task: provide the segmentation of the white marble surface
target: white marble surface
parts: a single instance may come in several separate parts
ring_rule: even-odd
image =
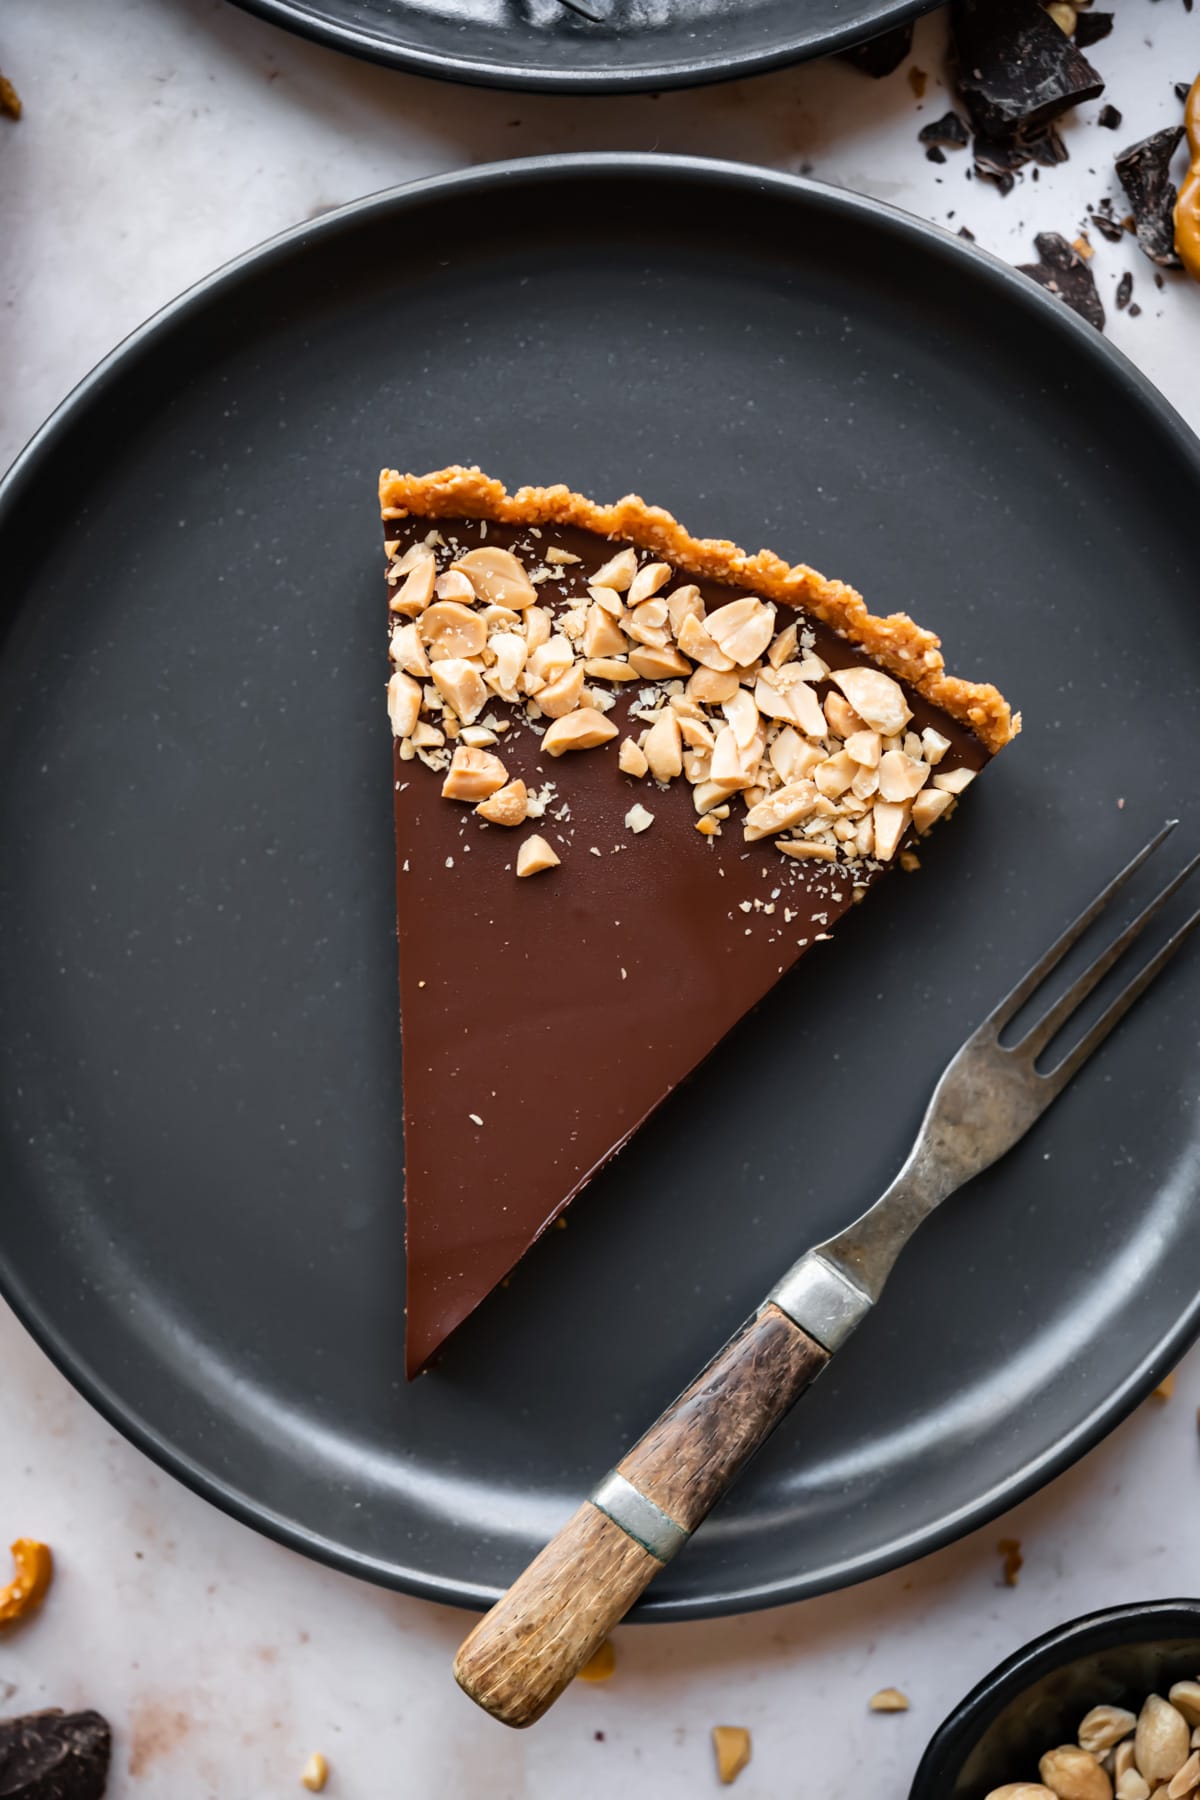
[[[909,1569],[821,1601],[724,1622],[620,1630],[615,1677],[605,1686],[577,1686],[533,1733],[506,1734],[460,1697],[448,1674],[463,1615],[353,1583],[260,1539],[184,1491],[111,1431],[66,1384],[0,1305],[0,1535],[39,1534],[55,1546],[59,1578],[40,1618],[0,1642],[0,1706],[98,1704],[118,1730],[112,1795],[237,1800],[293,1793],[311,1748],[330,1758],[330,1795],[605,1800],[615,1791],[672,1800],[716,1790],[708,1733],[716,1721],[750,1726],[755,1758],[736,1788],[741,1800],[902,1798],[927,1735],[974,1679],[1032,1634],[1094,1605],[1197,1589],[1194,1521],[1200,1352],[1186,1360],[1170,1404],[1148,1403],[1083,1463],[1003,1520]],[[713,152],[811,172],[957,226],[1012,260],[1027,260],[1037,228],[1073,234],[1110,182],[1113,149],[1179,115],[1171,87],[1200,67],[1200,19],[1177,0],[1119,0],[1117,33],[1093,53],[1126,120],[1119,134],[1088,128],[1094,105],[1066,130],[1072,160],[1004,199],[966,179],[963,156],[930,165],[914,140],[918,125],[944,111],[941,18],[919,27],[915,60],[931,77],[921,113],[904,70],[881,85],[830,63],[700,93],[589,102],[452,89],[354,63],[275,31],[215,0],[0,0],[0,63],[24,95],[26,119],[0,131],[0,463],[5,463],[70,386],[127,331],[190,282],[280,228],[392,182],[489,159],[555,149],[634,148]],[[1093,239],[1111,336],[1200,427],[1200,289],[1176,277],[1160,293],[1136,248]],[[1018,1587],[1001,1587],[996,1540],[1019,1536],[1027,1558]],[[905,1688],[913,1710],[895,1718],[868,1715],[866,1697],[886,1683]],[[1112,290],[1125,267],[1134,270],[1140,318],[1114,312]]]

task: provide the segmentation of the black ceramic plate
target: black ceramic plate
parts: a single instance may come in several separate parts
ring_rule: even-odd
[[[936,0],[297,0],[235,0],[248,11],[338,49],[430,76],[508,88],[610,92],[687,86],[757,73],[858,43],[930,9]]]
[[[712,162],[615,158],[537,161],[475,171],[366,201],[285,236],[194,290],[121,348],[67,403],[8,478],[0,503],[6,633],[0,658],[0,927],[3,957],[0,1278],[22,1317],[86,1393],[150,1453],[236,1514],[345,1568],[444,1599],[493,1597],[796,1254],[875,1195],[901,1158],[943,1059],[1055,931],[1170,811],[1194,849],[1200,644],[1193,585],[1198,449],[1172,412],[1100,338],[1033,285],[940,231],[848,194]],[[958,670],[995,679],[1025,711],[1026,729],[929,845],[920,875],[885,883],[645,1128],[415,1386],[401,1379],[402,1170],[378,469],[457,460],[611,497],[635,487],[698,529],[807,559],[944,632]],[[893,1565],[973,1525],[1071,1461],[1157,1380],[1197,1327],[1200,1250],[1195,1214],[1200,956],[1190,953],[1014,1156],[942,1211],[905,1258],[882,1305],[687,1553],[657,1583],[649,1611],[678,1616],[780,1601]]]

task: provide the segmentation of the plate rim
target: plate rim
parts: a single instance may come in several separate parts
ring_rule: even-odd
[[[818,33],[795,31],[782,42],[723,59],[715,55],[671,60],[627,69],[574,67],[553,70],[432,51],[399,42],[365,30],[315,18],[301,0],[231,0],[244,11],[304,39],[369,62],[444,81],[527,92],[624,93],[703,86],[770,72],[794,63],[841,51],[910,22],[935,8],[940,0],[883,0],[882,16],[867,29],[856,23]]]
[[[21,508],[24,489],[51,460],[82,409],[122,376],[128,360],[207,303],[209,297],[319,237],[331,237],[374,212],[400,211],[521,180],[540,183],[612,176],[774,192],[782,201],[858,218],[954,265],[972,265],[979,279],[1010,296],[1049,330],[1067,334],[1105,379],[1117,383],[1167,438],[1200,487],[1200,439],[1150,380],[1099,332],[1011,265],[938,225],[878,200],[806,178],[720,158],[629,152],[577,152],[489,163],[392,186],[271,235],[187,288],[123,338],[61,401],[0,478],[0,542]],[[891,1571],[956,1540],[1022,1501],[1097,1445],[1162,1379],[1200,1332],[1200,1290],[1191,1303],[1113,1392],[1040,1456],[956,1511],[841,1563],[760,1584],[661,1601],[651,1595],[630,1615],[634,1620],[662,1622],[724,1616],[815,1597]],[[481,1610],[498,1599],[505,1586],[458,1580],[355,1551],[263,1503],[173,1444],[103,1380],[20,1283],[0,1238],[0,1292],[24,1328],[76,1390],[117,1430],[170,1475],[224,1512],[288,1548],[373,1584],[443,1603]]]

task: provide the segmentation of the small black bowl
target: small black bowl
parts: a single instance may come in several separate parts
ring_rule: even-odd
[[[998,1666],[955,1707],[931,1740],[910,1789],[909,1800],[983,1800],[992,1789],[1006,1783],[1037,1780],[1038,1760],[1048,1749],[1075,1741],[1079,1722],[1092,1706],[1104,1703],[1126,1706],[1135,1713],[1150,1692],[1164,1694],[1174,1681],[1200,1676],[1200,1599],[1172,1599],[1115,1607],[1074,1620],[1031,1642]]]

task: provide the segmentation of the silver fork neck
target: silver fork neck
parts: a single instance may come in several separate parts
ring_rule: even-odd
[[[940,1176],[924,1145],[919,1142],[896,1177],[876,1202],[842,1233],[812,1248],[789,1269],[767,1298],[828,1351],[835,1352],[863,1319],[879,1297],[900,1252],[923,1221],[957,1184]]]

